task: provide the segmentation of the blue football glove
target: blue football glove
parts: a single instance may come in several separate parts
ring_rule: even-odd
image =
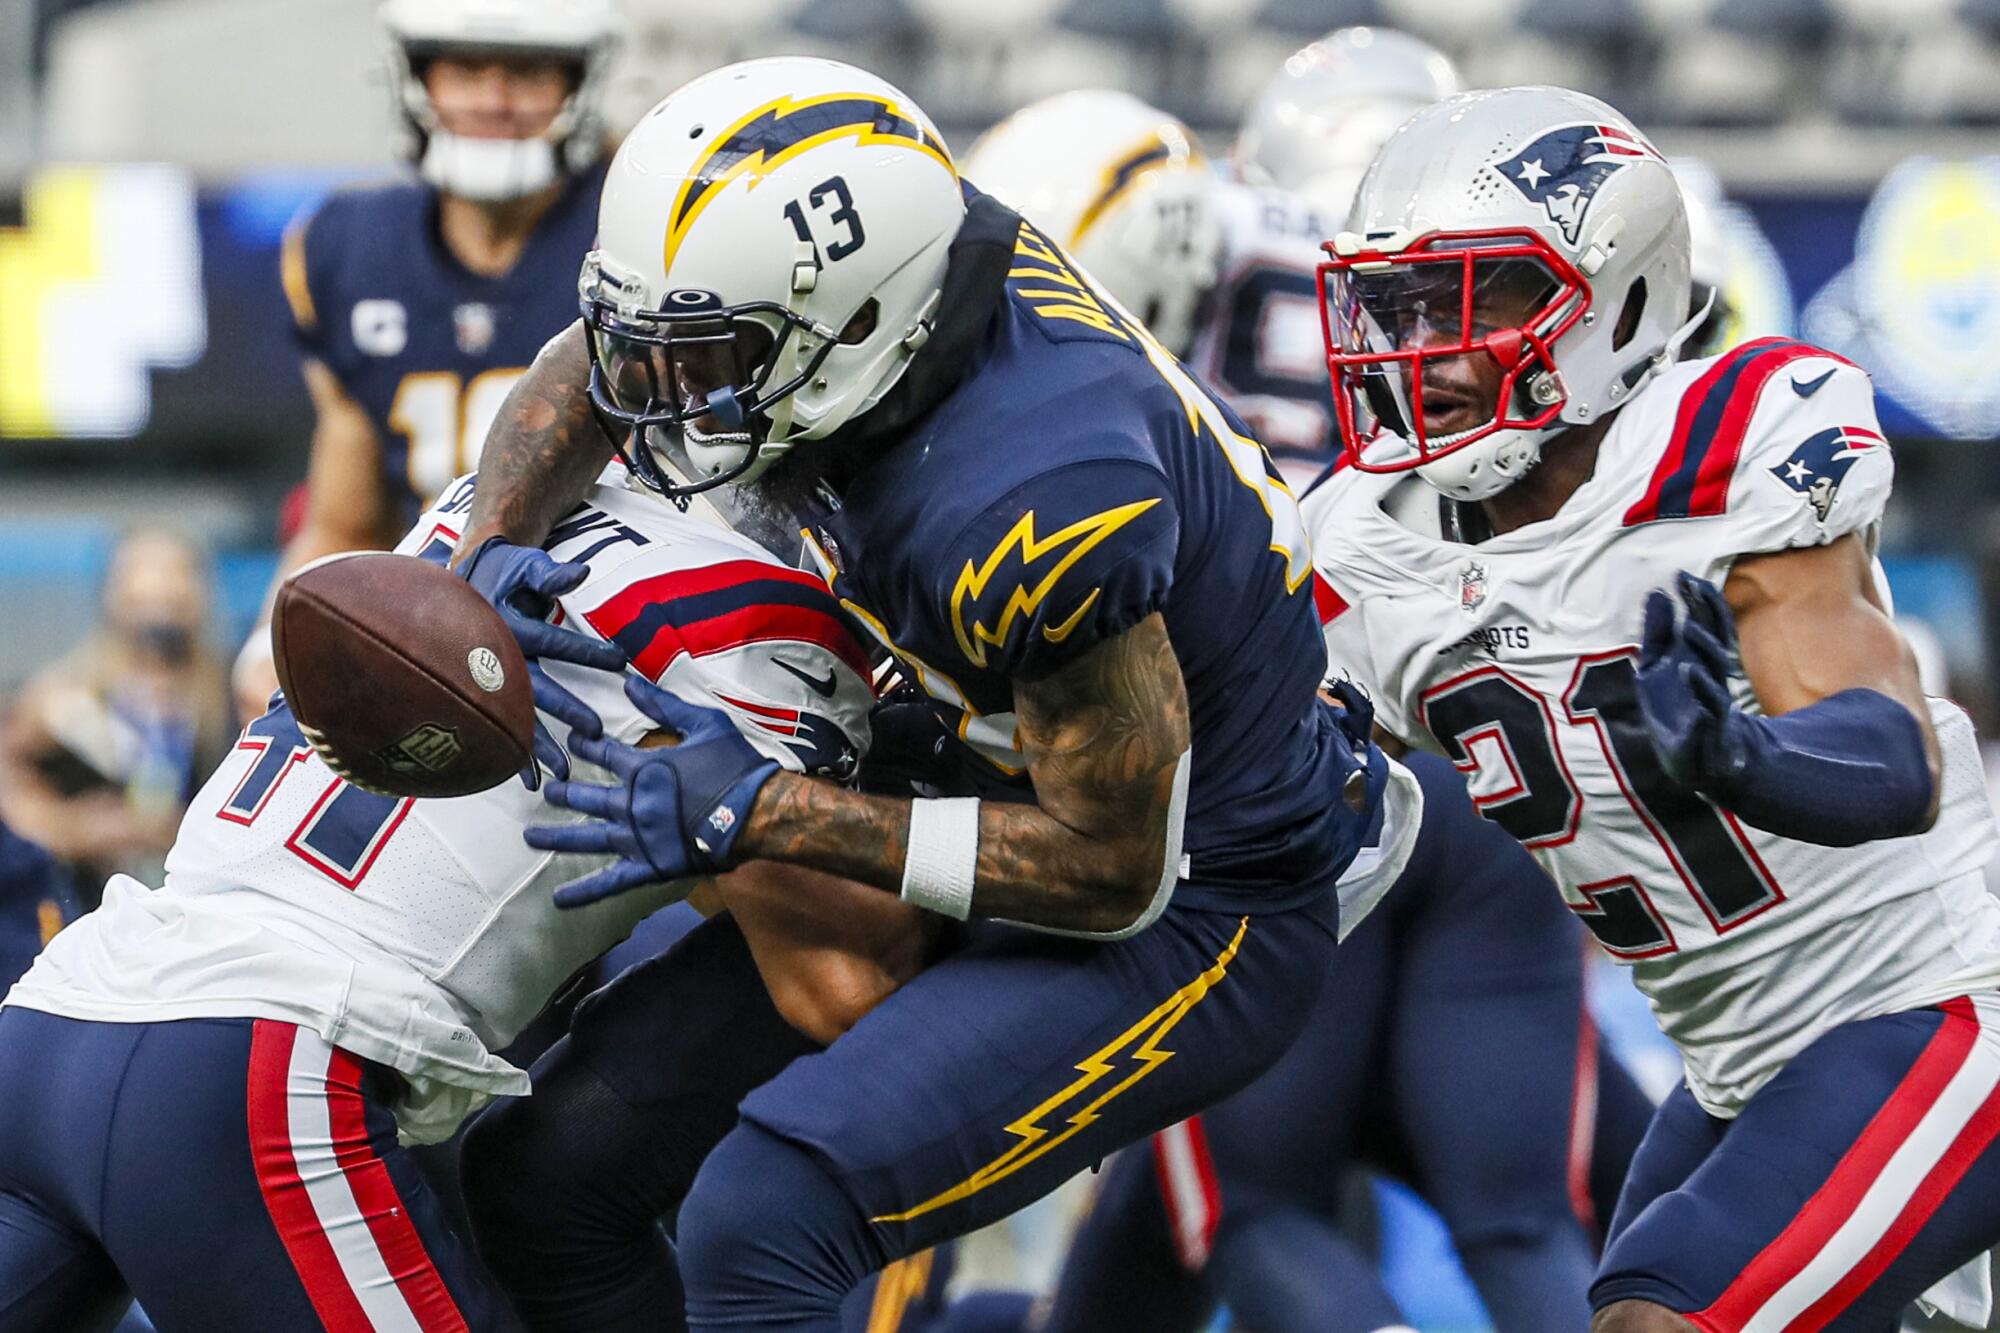
[[[572,590],[588,578],[589,568],[581,563],[558,563],[544,550],[512,544],[498,536],[485,540],[459,570],[473,588],[494,605],[524,653],[536,708],[562,721],[576,733],[593,738],[603,735],[599,716],[571,692],[550,679],[537,660],[546,657],[608,671],[622,671],[627,664],[626,655],[614,645],[545,622],[558,595]],[[560,779],[569,776],[568,755],[538,719],[534,730],[533,761],[522,770],[521,780],[530,791],[539,787],[541,767]]]
[[[602,766],[621,779],[620,785],[608,786],[560,780],[549,783],[545,796],[550,803],[596,817],[588,822],[527,828],[527,844],[540,850],[620,856],[613,865],[557,888],[554,896],[558,907],[574,908],[644,885],[728,869],[733,847],[760,790],[780,768],[745,741],[724,712],[684,702],[635,673],[624,681],[627,695],[641,712],[681,737],[679,745],[642,749],[597,737],[571,734],[570,748],[580,758]]]
[[[1335,863],[1344,870],[1376,832],[1389,777],[1389,762],[1385,753],[1373,742],[1374,707],[1366,693],[1348,679],[1324,684],[1320,705],[1331,713],[1344,748],[1338,768],[1340,809],[1346,811],[1334,850]]]
[[[1732,615],[1720,590],[1713,583],[1682,571],[1675,583],[1685,614],[1677,615],[1673,597],[1660,589],[1647,594],[1636,684],[1640,709],[1655,750],[1669,777],[1682,786],[1716,797],[1728,796],[1751,761],[1750,719],[1733,706],[1729,689],[1736,636]]]
[[[1349,678],[1344,677],[1340,680],[1328,682],[1323,688],[1338,704],[1340,727],[1352,747],[1358,750],[1364,749],[1372,741],[1375,711],[1371,698]]]

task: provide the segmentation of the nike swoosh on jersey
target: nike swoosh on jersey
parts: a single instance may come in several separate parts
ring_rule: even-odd
[[[772,658],[773,663],[798,678],[822,698],[832,699],[837,687],[836,674],[830,669],[823,680],[815,677],[801,669],[781,659]]]
[[[1834,373],[1834,369],[1830,368],[1819,376],[1809,380],[1801,380],[1795,377],[1791,381],[1791,388],[1802,398],[1809,398],[1825,385]]]

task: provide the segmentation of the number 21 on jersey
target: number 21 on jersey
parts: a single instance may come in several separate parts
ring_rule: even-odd
[[[1420,707],[1423,724],[1461,771],[1473,774],[1497,764],[1504,784],[1476,783],[1475,807],[1532,850],[1557,847],[1589,833],[1584,802],[1563,737],[1574,747],[1584,732],[1610,769],[1625,803],[1661,849],[1679,883],[1646,883],[1631,873],[1576,886],[1570,905],[1610,953],[1634,961],[1673,953],[1679,948],[1665,915],[1655,906],[1662,892],[1686,891],[1719,936],[1784,900],[1782,892],[1734,817],[1668,778],[1654,751],[1636,700],[1634,650],[1628,648],[1581,657],[1560,700],[1551,700],[1497,666],[1484,667],[1426,690]]]

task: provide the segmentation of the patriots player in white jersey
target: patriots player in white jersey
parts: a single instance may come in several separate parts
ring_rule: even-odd
[[[795,902],[809,878],[854,921],[915,918],[915,908],[813,872],[753,864],[714,880],[661,883],[575,911],[557,911],[551,888],[606,859],[534,851],[520,829],[550,812],[519,782],[453,800],[402,800],[352,787],[321,762],[280,697],[193,800],[159,889],[115,877],[100,909],[59,935],[0,1008],[0,1330],[88,1327],[134,1293],[162,1330],[305,1328],[513,1328],[512,1317],[448,1228],[403,1144],[440,1141],[490,1098],[529,1092],[529,1077],[497,1055],[568,980],[663,906],[695,893],[735,914],[737,947],[823,993],[880,998],[882,976],[841,961],[839,933],[800,923]],[[823,584],[720,525],[602,481],[551,535],[561,620],[651,682],[724,711],[753,747],[786,770],[845,775],[867,743],[871,664]],[[550,662],[549,676],[596,712],[610,735],[638,743],[658,731],[608,673]],[[462,532],[476,479],[452,485],[397,549],[442,563]],[[739,988],[730,1021],[749,1012]]]
[[[1996,842],[1971,726],[1960,709],[1922,695],[1912,654],[1893,626],[1872,557],[1893,471],[1865,371],[1817,347],[1771,338],[1677,364],[1690,320],[1688,233],[1681,193],[1660,154],[1603,102],[1556,88],[1467,93],[1417,115],[1382,149],[1321,272],[1335,400],[1350,461],[1307,499],[1333,654],[1373,696],[1381,726],[1458,764],[1480,809],[1529,847],[1606,949],[1629,965],[1686,1066],[1635,1160],[1591,1297],[1601,1333],[1815,1329],[1878,1333],[1918,1298],[1983,1327],[1984,1283],[1937,1285],[2000,1238],[2000,914],[1979,873]]]

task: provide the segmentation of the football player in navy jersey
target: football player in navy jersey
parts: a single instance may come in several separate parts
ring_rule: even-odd
[[[304,522],[283,554],[280,576],[317,557],[344,550],[387,548],[447,482],[477,465],[477,448],[502,400],[541,345],[574,319],[574,272],[593,239],[606,133],[598,105],[620,27],[611,0],[387,0],[380,13],[391,40],[393,78],[419,178],[337,192],[290,228],[283,243],[281,271],[316,415]],[[267,629],[260,624],[243,651],[235,676],[240,712],[258,715],[276,684]]]
[[[998,203],[963,185],[937,132],[901,91],[837,62],[787,58],[731,66],[687,85],[645,117],[614,161],[584,282],[585,323],[546,348],[490,438],[460,564],[485,595],[504,603],[547,571],[525,547],[615,447],[648,485],[682,496],[733,483],[758,506],[800,509],[808,553],[845,608],[921,691],[984,795],[898,797],[786,780],[727,744],[710,715],[637,691],[683,742],[641,753],[571,734],[570,746],[617,781],[551,783],[550,799],[596,818],[532,834],[536,846],[616,850],[622,863],[564,888],[558,900],[578,905],[657,878],[673,866],[765,859],[833,867],[946,918],[941,957],[829,1045],[754,1088],[709,1146],[652,1101],[634,1066],[668,1062],[679,1020],[622,980],[598,994],[536,1076],[537,1096],[494,1111],[468,1136],[467,1178],[535,1179],[535,1208],[499,1189],[470,1200],[488,1258],[573,1290],[554,1310],[593,1309],[595,1328],[659,1327],[659,1313],[605,1297],[603,1287],[652,1281],[630,1248],[652,1244],[643,1210],[569,1207],[579,1189],[626,1197],[702,1163],[678,1211],[678,1255],[689,1326],[835,1330],[841,1297],[884,1264],[1009,1214],[1109,1152],[1229,1094],[1270,1064],[1298,1033],[1330,969],[1345,906],[1335,884],[1381,812],[1416,784],[1368,743],[1365,701],[1320,702],[1324,657],[1294,499],[1254,440],[1137,322],[1098,297],[1059,248]],[[574,1263],[546,1262],[569,1218],[592,1230]]]
[[[1370,1258],[1341,1231],[1345,1183],[1362,1161],[1409,1179],[1442,1214],[1500,1333],[1586,1328],[1597,1221],[1604,1221],[1653,1108],[1598,1040],[1582,1004],[1585,935],[1527,853],[1475,816],[1452,766],[1429,756],[1407,760],[1428,792],[1418,849],[1385,906],[1354,931],[1308,1033],[1252,1088],[1158,1141],[1164,1199],[1140,1157],[1122,1166],[1082,1226],[1048,1328],[1105,1332],[1203,1327],[1217,1299],[1263,1333],[1342,1333],[1403,1323]],[[1263,216],[1259,263],[1280,264],[1312,300],[1320,212],[1338,218],[1376,140],[1453,79],[1435,50],[1389,30],[1344,29],[1298,53],[1257,101],[1238,144],[1239,169],[1262,180],[1314,185],[1313,207],[1285,190],[1216,183],[1179,121],[1122,93],[1072,91],[1012,115],[975,149],[967,175],[1072,247],[1093,278],[1131,311],[1197,310],[1217,274],[1180,241],[1221,229],[1235,252],[1217,319],[1255,340],[1258,357],[1308,367],[1307,385],[1280,403],[1210,359],[1196,363],[1234,408],[1299,448],[1292,460],[1326,468],[1330,409],[1315,310],[1298,322],[1272,316],[1278,287],[1244,306],[1250,223]],[[1128,1299],[1128,1276],[1152,1252],[1179,1251],[1175,1282],[1151,1282],[1145,1303]],[[1286,435],[1283,409],[1315,411],[1306,435]],[[1282,218],[1300,223],[1288,249],[1270,240]],[[1600,1167],[1594,1197],[1579,1163]],[[1154,330],[1187,338],[1185,318]],[[1495,1135],[1511,1136],[1512,1152],[1491,1152]]]
[[[80,907],[68,875],[49,852],[0,823],[0,995],[13,985],[52,936],[77,915]]]

